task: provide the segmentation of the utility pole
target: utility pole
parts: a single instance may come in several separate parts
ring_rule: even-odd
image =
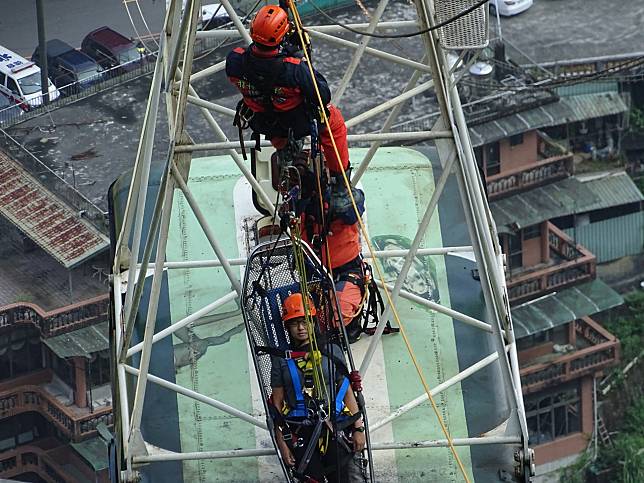
[[[41,83],[42,101],[44,105],[49,104],[49,91],[48,68],[47,62],[46,41],[43,0],[36,0],[37,19],[38,29],[39,54],[41,74]]]

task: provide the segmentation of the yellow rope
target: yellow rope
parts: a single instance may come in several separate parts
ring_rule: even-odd
[[[320,353],[314,326],[313,320],[310,314],[309,301],[309,295],[304,258],[301,247],[301,241],[300,224],[297,222],[291,235],[295,259],[296,269],[300,278],[300,291],[302,298],[304,308],[307,331],[309,338],[310,351],[309,359],[312,365],[314,388],[316,392],[314,396],[325,400],[328,408],[330,405],[330,400],[325,381]]]
[[[307,51],[302,32],[302,23],[297,9],[293,0],[288,0],[290,8],[293,13],[296,28],[308,66],[315,90],[324,124],[328,129],[334,152],[337,158],[345,185],[347,189],[363,235],[371,255],[375,260],[374,251],[365,226],[352,193],[350,183],[344,170],[336,143],[330,128],[329,121],[319,90],[313,68]],[[425,379],[421,368],[413,351],[406,332],[397,312],[378,263],[374,263],[381,281],[386,297],[406,346],[419,377],[443,432],[447,440],[450,449],[457,463],[466,483],[470,483],[466,470],[453,444],[452,438],[440,414],[428,384]]]

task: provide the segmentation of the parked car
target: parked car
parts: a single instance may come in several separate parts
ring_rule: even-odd
[[[86,54],[73,48],[72,46],[59,39],[52,39],[47,42],[46,48],[48,72],[50,78],[59,89],[63,95],[69,95],[77,92],[101,80],[103,68],[96,63],[93,59]],[[43,65],[39,57],[39,48],[37,47],[32,56],[32,60],[40,67]]]
[[[110,69],[114,67],[118,67],[123,71],[130,71],[139,68],[145,60],[144,50],[139,50],[134,42],[123,35],[106,26],[105,26],[88,33],[81,44],[81,50],[95,60],[99,65],[105,69]]]
[[[230,22],[231,20],[227,12],[220,3],[215,3],[213,4],[206,4],[201,6],[201,10],[198,21],[198,30],[211,30],[217,28]],[[182,5],[182,16],[185,11],[186,5],[186,0],[183,0]],[[170,0],[166,0],[166,9],[170,8]]]
[[[200,20],[200,30],[211,30],[222,26],[231,22],[231,20],[227,12],[220,3],[202,5]]]
[[[490,10],[492,14],[496,14],[496,10],[498,9],[498,13],[503,16],[512,16],[521,13],[531,7],[533,3],[533,0],[489,0]]]
[[[13,100],[6,96],[0,93],[0,124],[13,121],[16,118],[22,115],[23,111]]]
[[[26,110],[31,107],[36,107],[42,104],[41,81],[41,72],[38,66],[6,48],[0,46],[0,92],[7,96]],[[60,93],[49,79],[48,82],[48,94],[50,100],[54,100],[59,97]]]

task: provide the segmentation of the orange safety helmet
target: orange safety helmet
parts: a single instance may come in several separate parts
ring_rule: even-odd
[[[290,295],[283,302],[282,320],[285,322],[294,318],[305,317],[305,313],[302,294],[298,292]],[[308,302],[309,315],[314,316],[318,313],[313,302],[309,297]]]
[[[288,15],[286,11],[277,5],[266,5],[259,10],[253,20],[250,27],[250,35],[253,41],[259,44],[272,47],[278,46],[290,28],[288,19]]]

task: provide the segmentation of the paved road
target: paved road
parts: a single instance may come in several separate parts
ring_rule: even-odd
[[[644,52],[644,0],[622,0],[618,1],[596,0],[535,0],[533,6],[522,14],[502,20],[502,31],[504,36],[538,62],[547,62]],[[497,22],[492,18],[492,25]]]
[[[48,38],[59,38],[75,46],[79,46],[85,35],[96,28],[107,25],[129,37],[137,37],[135,27],[142,36],[148,33],[144,25],[136,3],[130,0],[127,4],[135,25],[130,21],[123,0],[44,0],[46,33]],[[0,44],[20,54],[29,57],[37,46],[36,0],[1,0],[2,10],[0,17]],[[152,32],[158,33],[162,25],[165,13],[165,0],[138,0],[142,12]]]

